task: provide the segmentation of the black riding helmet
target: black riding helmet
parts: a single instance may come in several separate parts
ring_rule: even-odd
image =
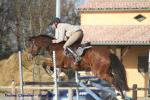
[[[60,23],[60,21],[61,23],[60,18],[56,17],[53,17],[51,22],[50,25],[52,25],[54,23]]]

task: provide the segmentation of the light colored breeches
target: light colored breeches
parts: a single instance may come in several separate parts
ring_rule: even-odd
[[[69,38],[64,45],[63,48],[66,49],[66,47],[71,46],[73,44],[83,36],[83,34],[82,30],[81,30],[74,32]]]

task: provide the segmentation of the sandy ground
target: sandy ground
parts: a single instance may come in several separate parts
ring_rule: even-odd
[[[36,59],[32,60],[29,60],[28,57],[28,53],[24,52],[22,53],[22,57],[23,73],[23,77],[24,81],[32,81],[33,79],[33,67],[35,68],[35,72],[34,74],[35,76],[35,80],[38,81],[50,81],[51,79],[51,78],[45,71],[42,67],[41,65],[43,61],[43,59],[44,58],[40,57],[35,60]],[[7,86],[11,84],[12,80],[15,80],[17,84],[19,81],[19,73],[18,58],[18,54],[16,53],[12,54],[8,59],[4,59],[0,61],[0,86],[5,86],[5,85]]]

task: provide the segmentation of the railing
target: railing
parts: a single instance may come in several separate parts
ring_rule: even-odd
[[[54,88],[52,84],[55,82],[26,82],[23,84],[32,85],[32,86],[24,86],[24,90],[53,90]],[[58,82],[58,84],[63,84],[64,86],[64,87],[59,87],[59,90],[68,90],[69,93],[68,93],[71,99],[72,93],[72,91],[76,89],[77,87],[77,86],[76,82]],[[138,97],[137,93],[138,95],[138,91],[150,91],[150,88],[140,88],[136,85],[138,84],[133,84],[132,88],[129,89],[132,90],[132,96],[133,100],[137,100]],[[16,86],[16,84],[13,80],[12,83],[10,86],[0,86],[0,90],[10,90],[12,94],[16,94],[17,92],[20,88],[19,86]],[[50,85],[48,86],[33,86],[34,85]],[[94,87],[88,87],[91,89],[97,89]],[[79,89],[83,89],[82,87],[78,87]],[[65,85],[67,86],[66,88]],[[69,85],[70,84],[72,85]]]
[[[138,88],[137,84],[133,84],[132,88],[129,89],[132,90],[132,96],[133,100],[137,100],[138,96],[137,95],[138,91],[150,91],[150,88]],[[150,95],[150,94],[149,93],[149,95]],[[148,95],[148,97],[149,97],[149,96]]]
[[[22,89],[27,90],[54,90],[54,82],[24,82],[23,85],[24,83],[24,88]],[[58,82],[58,85],[62,85],[64,87],[59,86],[59,88],[57,89],[62,90],[68,90],[68,100],[73,100],[73,89],[74,91],[77,87],[77,83],[75,82]],[[0,86],[0,90],[7,90],[12,91],[10,92],[14,95],[17,95],[18,92],[16,91],[20,90],[20,86],[16,86],[15,80],[14,82],[13,80],[12,83],[10,86]],[[96,91],[96,88],[94,87],[89,87],[91,89],[95,89]],[[16,100],[17,97],[12,97],[12,99]],[[78,87],[79,89],[83,89],[82,87]],[[32,86],[29,86],[30,85]],[[42,85],[44,86],[41,86]]]

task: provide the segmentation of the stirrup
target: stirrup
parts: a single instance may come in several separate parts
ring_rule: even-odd
[[[68,48],[64,49],[64,55],[69,57],[70,56],[72,55],[68,49],[66,49]]]
[[[64,55],[67,56],[68,56],[68,53],[66,49],[64,51]]]
[[[75,63],[78,64],[79,64],[80,60],[81,62],[81,57],[80,56],[76,56],[75,59]]]
[[[77,55],[71,48],[67,47],[66,48],[65,52],[68,54],[70,54],[74,56],[75,57]]]
[[[75,52],[70,48],[68,47],[65,49],[68,50],[74,58],[75,59],[75,63],[79,63],[81,61],[81,57]]]

